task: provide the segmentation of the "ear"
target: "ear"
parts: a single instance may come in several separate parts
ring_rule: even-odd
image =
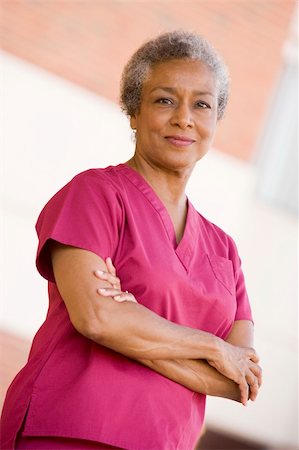
[[[135,114],[134,116],[130,116],[130,125],[133,130],[136,130],[137,126],[137,122]]]

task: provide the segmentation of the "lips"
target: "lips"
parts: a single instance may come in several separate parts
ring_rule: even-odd
[[[172,135],[170,136],[166,136],[165,139],[173,145],[177,146],[178,147],[183,147],[191,145],[195,142],[195,140],[191,138],[185,136],[177,135]]]

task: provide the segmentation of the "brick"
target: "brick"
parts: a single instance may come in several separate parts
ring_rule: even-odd
[[[6,1],[2,2],[1,42],[2,48],[41,67],[110,99],[117,102],[119,97],[119,82],[123,66],[134,50],[144,41],[160,32],[178,28],[183,28],[201,33],[207,37],[221,53],[229,66],[233,82],[230,103],[224,122],[219,128],[214,145],[223,151],[245,160],[250,160],[255,150],[255,145],[275,83],[282,64],[282,46],[288,34],[288,29],[295,5],[295,0],[235,0],[167,1],[126,2],[112,1],[89,2],[73,1],[24,1]]]

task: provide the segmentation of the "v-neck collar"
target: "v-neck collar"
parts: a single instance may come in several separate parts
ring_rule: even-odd
[[[139,190],[156,210],[160,216],[172,247],[177,256],[187,271],[192,260],[193,254],[193,250],[197,243],[199,232],[199,215],[187,197],[187,204],[188,208],[185,227],[183,235],[179,243],[177,244],[174,226],[171,218],[166,207],[150,185],[141,174],[126,164],[119,164],[116,168],[122,172]]]

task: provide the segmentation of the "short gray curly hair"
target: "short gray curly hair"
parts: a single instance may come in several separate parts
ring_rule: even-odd
[[[120,96],[120,102],[122,110],[130,117],[135,115],[139,110],[141,102],[141,93],[144,81],[150,69],[154,64],[174,59],[186,59],[199,60],[208,66],[212,71],[214,75],[218,86],[217,111],[217,116],[218,120],[222,118],[228,101],[229,89],[230,81],[227,67],[212,45],[202,36],[189,32],[176,30],[171,32],[164,33],[142,45],[132,56],[124,68],[121,79]]]

